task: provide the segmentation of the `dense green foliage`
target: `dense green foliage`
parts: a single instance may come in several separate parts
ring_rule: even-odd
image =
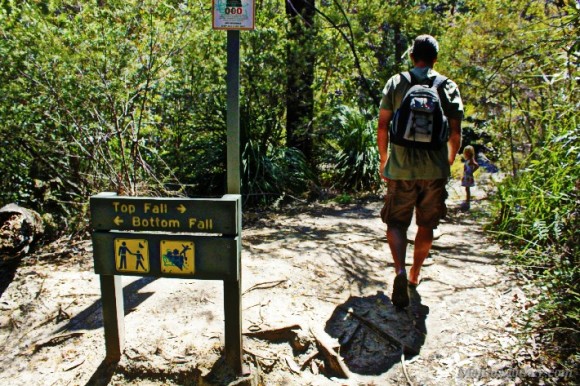
[[[69,216],[82,211],[88,195],[105,189],[131,194],[160,194],[221,195],[225,188],[225,32],[212,30],[210,5],[181,1],[103,1],[85,2],[61,0],[25,1],[4,0],[1,4],[0,85],[3,98],[0,107],[2,137],[0,202],[20,201],[43,211],[52,211]],[[323,1],[316,3],[315,22],[306,40],[292,40],[284,0],[265,0],[257,3],[256,30],[242,35],[241,100],[242,151],[247,156],[242,191],[257,202],[276,200],[280,194],[309,195],[325,186],[347,191],[378,187],[373,153],[364,154],[352,171],[344,155],[352,150],[339,148],[353,143],[337,135],[337,114],[350,109],[364,115],[375,115],[382,85],[389,75],[409,65],[402,59],[413,36],[422,30],[441,35],[450,8],[426,1],[402,5],[379,2],[355,2]],[[305,164],[280,170],[271,166],[290,154],[301,159],[287,143],[286,122],[286,80],[289,69],[296,67],[297,59],[314,58],[315,75],[311,85],[314,98],[313,113],[305,123],[311,143]],[[287,53],[294,52],[293,64],[288,65]],[[328,168],[339,160],[342,156],[340,169]],[[360,175],[354,179],[344,177],[351,173]],[[295,183],[308,176],[308,183]],[[368,131],[366,143],[372,145]]]
[[[492,228],[499,239],[511,245],[515,251],[513,263],[525,277],[538,285],[538,300],[528,316],[529,327],[544,334],[544,339],[549,342],[564,342],[559,345],[547,344],[550,353],[572,368],[578,360],[577,348],[580,334],[576,329],[580,323],[580,293],[578,293],[580,274],[578,246],[580,242],[580,145],[580,129],[575,111],[570,110],[558,117],[558,121],[549,133],[544,145],[536,149],[525,163],[526,167],[520,170],[515,178],[506,179],[499,187],[495,204],[496,222]]]
[[[335,165],[333,167],[336,173],[334,178],[338,186],[345,187],[351,187],[358,191],[376,191],[380,181],[379,175],[375,172],[379,169],[379,156],[376,144],[376,129],[377,123],[372,114],[364,111],[355,110],[342,106],[340,110],[336,112],[334,124],[337,152]]]
[[[514,262],[546,289],[535,312],[543,317],[534,321],[534,327],[574,333],[552,335],[561,343],[560,360],[573,362],[578,336],[578,233],[579,147],[578,110],[580,4],[576,1],[480,0],[439,1],[315,0],[314,22],[302,28],[289,20],[285,0],[257,0],[256,31],[241,33],[241,112],[242,189],[246,204],[268,204],[287,196],[312,198],[325,189],[348,195],[380,188],[375,137],[376,118],[383,85],[390,75],[408,68],[407,50],[416,34],[429,33],[437,37],[442,49],[436,68],[459,83],[466,109],[463,140],[486,152],[507,174],[495,200],[492,231],[518,250]],[[86,225],[87,197],[103,190],[133,195],[220,195],[225,193],[226,125],[226,32],[211,30],[211,2],[179,0],[0,0],[0,205],[14,201],[67,220],[68,224]],[[293,69],[312,66],[314,77],[304,77],[312,109],[303,117],[290,117],[309,141],[307,154],[292,146],[287,128],[288,117],[288,81],[297,82]]]
[[[568,8],[569,13],[546,4],[530,3],[521,8],[521,19],[491,26],[484,12],[475,28],[483,28],[489,38],[476,42],[481,47],[472,61],[473,66],[463,66],[462,71],[471,71],[473,83],[487,81],[487,92],[482,95],[481,104],[473,109],[474,115],[495,114],[482,128],[492,132],[492,146],[499,153],[506,172],[510,174],[498,185],[498,192],[493,201],[493,222],[488,228],[501,240],[514,248],[513,266],[539,289],[527,316],[529,329],[542,333],[547,351],[551,357],[569,370],[577,366],[580,333],[577,329],[580,321],[579,264],[580,216],[580,128],[577,113],[580,103],[578,92],[580,43],[577,38],[580,24],[580,11],[578,6]],[[509,5],[491,2],[488,9],[496,13],[510,15]]]

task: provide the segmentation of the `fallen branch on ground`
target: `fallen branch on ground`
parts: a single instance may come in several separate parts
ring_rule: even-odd
[[[46,346],[51,346],[56,345],[62,342],[72,338],[84,335],[86,333],[83,331],[79,331],[77,332],[72,332],[51,337],[45,338],[34,344],[32,351],[33,354],[37,352],[42,348]]]
[[[301,369],[302,370],[306,369],[315,358],[320,354],[318,350],[314,350],[311,354],[309,354],[302,364]]]
[[[250,355],[254,356],[255,358],[259,358],[264,360],[273,361],[275,362],[279,360],[279,358],[275,358],[267,357],[264,356],[251,351],[245,348],[244,347],[243,351]]]
[[[301,329],[300,325],[296,324],[273,329],[257,331],[244,332],[243,335],[259,339],[266,340],[274,342],[283,341],[291,341],[297,336],[297,331]]]
[[[293,373],[298,374],[302,371],[301,370],[300,368],[294,360],[294,359],[287,355],[285,355],[284,358],[289,368]]]
[[[316,341],[319,351],[325,359],[325,363],[328,364],[328,369],[333,373],[328,375],[334,375],[340,378],[345,379],[350,377],[350,373],[346,365],[342,359],[332,346],[332,344],[326,334],[320,331],[318,332],[311,331]]]
[[[244,291],[242,294],[243,295],[251,291],[259,289],[267,289],[275,287],[287,281],[287,279],[283,279],[283,280],[270,281],[256,284],[253,286]]]
[[[404,355],[402,352],[401,356],[401,360],[403,372],[409,386],[414,386],[414,385],[410,379],[409,375],[406,368]]]

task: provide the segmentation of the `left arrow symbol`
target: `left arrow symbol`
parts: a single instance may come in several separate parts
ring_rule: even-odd
[[[124,222],[124,220],[123,220],[118,216],[116,216],[115,220],[114,218],[114,223],[118,226]]]
[[[185,213],[186,209],[186,207],[182,204],[180,204],[177,208],[177,209],[181,214]]]

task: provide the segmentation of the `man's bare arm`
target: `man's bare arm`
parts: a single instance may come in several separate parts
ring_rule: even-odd
[[[388,160],[388,132],[390,122],[393,116],[393,111],[384,109],[380,109],[378,122],[377,135],[377,142],[380,158],[380,168],[379,172],[381,177],[386,180],[383,174],[384,169]]]
[[[450,135],[448,143],[448,157],[449,165],[452,165],[459,150],[461,145],[462,134],[461,125],[461,119],[455,118],[450,118],[449,121]]]

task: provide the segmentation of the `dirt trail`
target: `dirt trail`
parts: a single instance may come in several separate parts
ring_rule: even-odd
[[[422,272],[422,282],[412,296],[412,305],[405,311],[396,311],[391,303],[393,268],[384,236],[385,228],[378,216],[382,203],[380,198],[353,205],[320,204],[278,212],[246,214],[243,236],[243,331],[249,333],[294,325],[305,348],[293,349],[289,341],[244,336],[245,362],[263,385],[417,385],[512,384],[515,376],[499,377],[499,370],[509,370],[516,344],[510,320],[516,309],[512,299],[521,295],[506,276],[505,252],[485,238],[477,213],[483,208],[485,192],[476,190],[472,212],[460,212],[461,189],[455,185],[450,188],[449,216],[437,231],[433,251]],[[90,241],[67,244],[67,260],[45,248],[13,269],[3,268],[0,304],[0,385],[82,385],[86,384],[139,385],[227,384],[231,377],[220,360],[223,348],[223,307],[222,282],[124,277],[126,342],[125,354],[115,368],[102,365],[105,351],[101,316],[99,278],[93,273]],[[322,357],[316,354],[315,335],[331,335],[351,374],[347,380],[324,374]],[[401,362],[402,346],[406,350],[405,362]]]

